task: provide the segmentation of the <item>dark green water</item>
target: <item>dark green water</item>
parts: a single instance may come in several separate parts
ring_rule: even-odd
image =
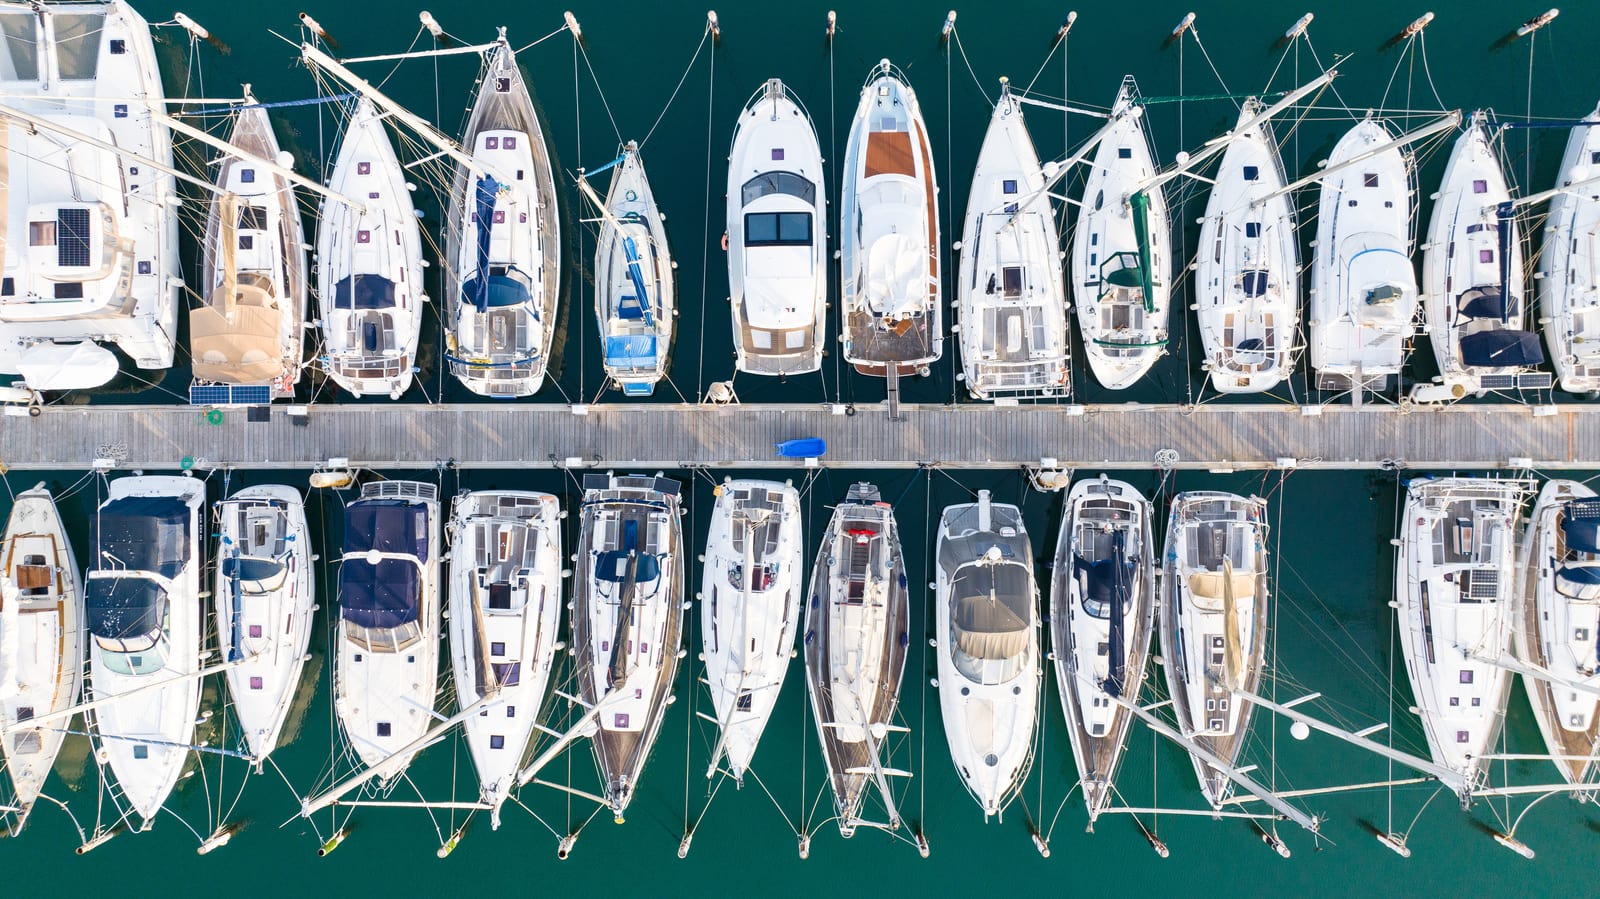
[[[1516,832],[1540,854],[1530,863],[1493,844],[1485,831],[1505,809],[1481,803],[1467,816],[1445,795],[1430,803],[1411,833],[1409,862],[1376,845],[1368,828],[1405,829],[1433,792],[1429,786],[1311,797],[1302,806],[1327,818],[1323,846],[1285,826],[1294,859],[1276,858],[1245,822],[1163,816],[1156,825],[1173,856],[1158,860],[1131,819],[1110,816],[1087,836],[1053,681],[1045,694],[1043,743],[1027,790],[1002,823],[985,825],[947,760],[926,640],[932,611],[917,602],[902,710],[912,734],[896,747],[895,764],[917,774],[902,793],[903,813],[929,835],[931,859],[871,831],[844,842],[830,823],[816,832],[810,861],[798,861],[791,819],[821,823],[828,803],[797,661],[755,764],[778,807],[754,785],[719,790],[684,861],[674,854],[688,819],[698,818],[709,793],[703,773],[715,734],[691,712],[707,705],[698,677],[696,613],[675,705],[625,826],[597,815],[566,862],[556,862],[552,832],[518,809],[497,833],[479,819],[449,861],[435,860],[436,830],[424,811],[360,810],[341,849],[318,860],[315,829],[292,818],[299,803],[273,772],[244,782],[242,766],[211,761],[181,788],[171,807],[202,829],[245,788],[226,820],[246,824],[229,847],[197,860],[192,837],[168,817],[150,834],[120,836],[80,860],[65,816],[41,807],[21,840],[0,842],[6,895],[85,889],[206,894],[243,887],[250,892],[484,894],[599,890],[632,894],[1035,891],[1298,893],[1314,889],[1543,894],[1591,892],[1600,813],[1558,795],[1534,808]],[[720,9],[723,42],[705,49],[644,152],[680,264],[681,316],[672,381],[685,397],[733,374],[720,236],[725,154],[737,110],[765,77],[781,76],[809,106],[830,159],[839,155],[861,77],[882,56],[902,66],[918,91],[935,141],[947,240],[953,240],[988,110],[966,62],[937,41],[946,6],[907,3],[841,11],[832,54],[821,33],[827,4],[747,5]],[[1166,490],[1218,488],[1270,495],[1280,559],[1274,670],[1280,699],[1321,690],[1317,714],[1357,727],[1394,718],[1396,746],[1426,752],[1391,638],[1389,599],[1397,480],[1390,474],[1304,473],[1289,476],[1178,474]],[[565,34],[521,53],[544,114],[561,169],[608,162],[618,141],[648,132],[700,40],[704,9],[676,2],[575,5],[610,113]],[[1165,34],[1190,6],[1186,3],[1084,3],[1070,45],[1069,96],[1082,104],[1107,105],[1125,71],[1136,75],[1146,95],[1222,92],[1194,45],[1163,49]],[[296,5],[201,2],[184,7],[231,48],[227,56],[203,46],[190,70],[182,32],[164,31],[169,92],[226,96],[247,80],[264,101],[311,97],[315,85],[269,28],[294,36]],[[1453,4],[1429,30],[1429,68],[1445,105],[1527,112],[1528,45],[1492,46],[1532,11],[1479,2]],[[1015,473],[860,472],[896,501],[913,585],[925,582],[937,511],[981,488],[1022,506],[1041,559],[1051,555],[1061,497],[1031,493]],[[1319,11],[1312,33],[1323,60],[1352,52],[1337,89],[1357,112],[1379,104],[1397,57],[1379,46],[1420,12],[1361,1]],[[1025,86],[1047,54],[1065,9],[1017,3],[961,10],[960,45],[987,93],[1002,73]],[[1304,10],[1233,1],[1198,7],[1200,35],[1231,90],[1261,90],[1279,62],[1275,39]],[[1248,755],[1262,781],[1290,790],[1389,778],[1386,762],[1318,736],[1301,744],[1260,715]],[[1584,40],[1600,28],[1600,9],[1572,7],[1538,40],[1535,115],[1578,116],[1592,109],[1595,65]],[[1136,728],[1119,786],[1130,804],[1195,807],[1192,769],[1183,754]],[[403,65],[384,89],[453,132],[466,104],[475,65],[461,57]],[[332,735],[324,625],[313,643],[318,677],[298,740],[273,756],[300,793],[327,782]],[[413,38],[415,6],[332,5],[309,9],[351,55],[403,50]],[[587,287],[570,277],[564,366],[545,396],[593,397],[601,383]],[[433,9],[450,32],[479,41],[503,23],[518,46],[559,28],[561,7],[490,8]],[[746,401],[870,400],[883,395],[880,383],[836,375],[832,357],[818,376],[737,383]],[[1234,106],[1223,101],[1152,107],[1151,121],[1162,160],[1233,124]],[[427,750],[411,771],[429,799],[471,799],[476,790],[466,754],[450,741]],[[1078,384],[1086,400],[1182,400],[1199,391],[1196,367],[1181,345],[1148,386],[1127,397],[1100,392],[1079,369]],[[524,487],[577,496],[564,474],[540,472],[420,472],[447,488]],[[278,120],[305,171],[331,155],[331,118],[300,110]],[[1285,146],[1291,172],[1323,157],[1350,118],[1314,114]],[[1511,139],[1514,168],[1537,189],[1552,179],[1564,134]],[[93,778],[81,739],[68,744],[65,776],[50,787],[81,817],[94,815]],[[556,792],[529,790],[522,799],[560,833],[584,825],[594,806]],[[806,490],[808,548],[853,473],[825,472]],[[1436,107],[1419,62],[1399,71],[1387,106]],[[1515,752],[1543,751],[1520,687],[1514,692],[1505,742]],[[337,496],[312,496],[313,533],[326,559],[337,555]],[[98,485],[91,481],[62,505],[82,560]],[[929,380],[906,386],[907,400],[949,401],[954,386],[949,355]],[[1029,111],[1040,154],[1059,155],[1065,142],[1059,114]],[[557,766],[556,778],[587,789],[596,783],[586,747]],[[687,496],[698,546],[710,516],[710,482],[702,475]],[[1525,762],[1507,771],[1512,782],[1549,782],[1555,769]],[[1029,843],[1030,821],[1047,828],[1060,806],[1047,861]],[[1059,96],[1063,74],[1059,52],[1036,87]],[[594,251],[592,230],[568,242],[571,268]],[[1444,154],[1431,154],[1422,173],[1423,197],[1435,189]],[[440,395],[436,367],[407,399]],[[234,472],[226,490],[282,477]],[[1191,235],[1204,198],[1199,193],[1182,213]],[[1290,56],[1271,85],[1288,88],[1297,61]],[[44,475],[57,490],[80,480],[77,472]],[[6,482],[19,491],[40,478],[13,472]],[[1095,127],[1082,118],[1068,124],[1074,141]],[[1154,492],[1157,478],[1136,472],[1125,477]],[[162,386],[180,391],[188,376],[179,369]],[[569,193],[567,234],[580,234]],[[212,476],[211,499],[225,493],[221,474]],[[465,400],[465,390],[444,386],[445,399]],[[1315,70],[1302,51],[1301,78]],[[171,9],[142,7],[155,20]]]

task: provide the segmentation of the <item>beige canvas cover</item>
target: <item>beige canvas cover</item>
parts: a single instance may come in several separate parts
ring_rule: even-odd
[[[973,658],[995,660],[1011,658],[1024,653],[1028,647],[1028,623],[1003,603],[981,594],[958,599],[956,603],[954,626],[957,648],[960,652]]]
[[[199,379],[233,383],[254,383],[274,380],[283,373],[283,353],[281,337],[281,313],[266,290],[258,284],[242,279],[238,284],[231,316],[210,305],[191,310],[190,321],[194,376]]]

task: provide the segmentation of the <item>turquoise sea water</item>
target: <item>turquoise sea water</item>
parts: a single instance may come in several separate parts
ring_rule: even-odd
[[[549,826],[514,808],[498,833],[476,819],[451,859],[436,860],[437,828],[421,810],[359,809],[346,844],[322,860],[314,852],[330,821],[293,821],[299,794],[327,784],[334,731],[327,688],[326,617],[320,618],[299,739],[273,756],[282,771],[245,779],[241,764],[208,759],[170,806],[201,830],[218,818],[245,825],[229,847],[197,859],[192,837],[170,817],[149,834],[120,836],[81,859],[67,817],[42,807],[21,839],[0,841],[6,895],[86,890],[156,892],[513,894],[599,891],[633,894],[1027,891],[1045,893],[1221,891],[1249,894],[1344,890],[1547,894],[1592,892],[1600,812],[1558,795],[1532,809],[1516,833],[1540,854],[1525,862],[1488,839],[1505,807],[1482,802],[1467,816],[1427,785],[1299,800],[1327,820],[1321,845],[1287,824],[1280,829],[1295,857],[1279,860],[1246,822],[1146,815],[1173,853],[1158,860],[1131,819],[1110,815],[1088,836],[1053,681],[1044,696],[1043,740],[1024,801],[987,826],[950,766],[939,721],[926,594],[915,608],[902,711],[911,733],[896,746],[895,763],[916,773],[900,795],[905,816],[929,836],[931,858],[873,831],[843,842],[832,825],[798,660],[755,764],[764,787],[721,785],[709,807],[704,767],[716,735],[692,713],[708,705],[698,677],[698,609],[689,615],[689,654],[667,724],[625,826],[581,799],[534,789],[522,798]],[[672,382],[687,397],[732,374],[720,233],[725,154],[739,107],[766,77],[781,76],[810,108],[829,159],[839,156],[861,78],[883,56],[902,66],[919,93],[935,144],[948,242],[957,239],[968,180],[999,75],[1025,86],[1044,62],[1066,9],[1031,2],[962,9],[955,51],[937,40],[946,5],[902,3],[844,8],[832,50],[822,34],[826,4],[742,4],[719,9],[723,40],[705,46],[643,150],[680,264],[682,311]],[[1274,674],[1280,699],[1321,690],[1315,713],[1354,727],[1393,719],[1395,745],[1425,753],[1391,631],[1392,537],[1399,489],[1394,473],[1299,473],[1291,475],[1124,475],[1143,490],[1227,489],[1270,497],[1279,562]],[[588,40],[581,54],[564,33],[521,53],[562,171],[609,162],[618,141],[649,133],[702,36],[704,9],[685,3],[574,4]],[[1059,50],[1038,77],[1036,89],[1103,107],[1130,71],[1148,96],[1256,91],[1315,74],[1309,50],[1281,61],[1274,42],[1303,10],[1236,1],[1197,6],[1199,30],[1226,90],[1193,43],[1163,48],[1164,36],[1191,5],[1081,3],[1065,72]],[[1350,108],[1437,108],[1428,74],[1446,107],[1491,106],[1507,117],[1528,112],[1529,43],[1495,44],[1533,10],[1492,3],[1453,3],[1428,30],[1428,57],[1395,69],[1398,52],[1379,48],[1421,11],[1359,1],[1317,11],[1311,34],[1322,61],[1351,52],[1336,88]],[[164,28],[161,51],[171,94],[224,97],[248,80],[262,101],[300,99],[316,92],[291,47],[265,29],[298,39],[295,5],[204,2],[183,7],[230,48],[199,47],[192,60],[184,33]],[[1016,473],[827,472],[806,486],[808,550],[852,478],[871,477],[896,504],[914,587],[925,581],[937,511],[981,488],[1022,506],[1041,559],[1052,554],[1061,496],[1032,493]],[[1301,743],[1258,714],[1248,755],[1260,780],[1285,790],[1382,780],[1405,772],[1320,736]],[[1573,7],[1539,37],[1533,65],[1534,115],[1579,117],[1594,107],[1597,68],[1586,37],[1600,32],[1600,9]],[[1135,727],[1119,786],[1129,804],[1195,808],[1193,772],[1183,753]],[[383,89],[452,132],[459,124],[476,67],[467,57],[400,65]],[[309,7],[349,56],[399,51],[413,42],[417,3]],[[432,12],[463,41],[487,40],[502,23],[518,47],[560,28],[562,6],[484,4]],[[570,276],[563,367],[550,396],[593,397],[601,385],[587,286]],[[1151,121],[1162,161],[1233,124],[1229,100],[1152,106]],[[874,400],[880,383],[837,375],[831,357],[819,376],[737,384],[746,401]],[[429,799],[470,799],[476,788],[464,750],[448,740],[422,755],[411,774]],[[559,472],[383,472],[440,481],[447,491],[501,487],[554,490],[572,507],[576,488]],[[332,156],[332,118],[300,109],[277,118],[287,146],[307,172]],[[1309,114],[1283,148],[1292,174],[1323,158],[1351,118],[1336,110]],[[1536,190],[1551,181],[1565,135],[1542,131],[1507,143],[1517,177]],[[91,821],[96,807],[85,739],[70,741],[51,791]],[[1181,401],[1199,393],[1196,366],[1177,351],[1131,399]],[[1041,108],[1028,113],[1042,155],[1054,155],[1095,127]],[[99,485],[89,479],[62,504],[82,560]],[[1510,751],[1543,751],[1520,687],[1513,694],[1505,741]],[[337,496],[318,492],[308,501],[324,560],[337,556]],[[686,481],[695,546],[703,542],[712,496],[708,476],[674,472]],[[953,352],[929,378],[906,387],[906,399],[949,400]],[[592,790],[592,761],[581,745],[558,766],[555,779]],[[1406,861],[1379,847],[1368,830],[1406,829],[1420,810]],[[594,250],[568,192],[569,269]],[[41,479],[64,491],[82,472],[9,473],[6,484],[18,491]],[[211,498],[282,474],[212,474]],[[1514,762],[1504,774],[1518,784],[1553,780],[1550,765]],[[551,829],[583,829],[570,859],[558,863]],[[816,829],[809,861],[798,860],[793,821]],[[1422,196],[1435,189],[1444,153],[1425,155]],[[1051,830],[1051,858],[1041,859],[1029,840],[1030,824]],[[438,369],[430,367],[409,400],[440,396]],[[1079,368],[1077,384],[1088,401],[1121,399],[1094,386]],[[688,858],[675,857],[687,821],[700,819]],[[1183,210],[1190,245],[1204,194]],[[323,609],[332,609],[332,566],[322,566]],[[441,812],[437,827],[448,833],[463,815]],[[188,377],[180,368],[162,386],[180,392]],[[139,6],[153,21],[169,17],[171,7]],[[446,399],[466,400],[465,390],[443,386]],[[435,224],[438,207],[418,191]]]

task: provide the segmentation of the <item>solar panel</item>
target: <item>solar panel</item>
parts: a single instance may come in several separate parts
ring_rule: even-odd
[[[1541,372],[1519,374],[1517,384],[1521,389],[1549,389],[1553,382],[1553,376],[1549,373]]]
[[[1516,375],[1485,375],[1480,378],[1480,385],[1483,389],[1490,390],[1513,389],[1516,385]]]
[[[58,265],[62,267],[88,267],[90,263],[89,210],[78,208],[58,209]]]
[[[267,385],[212,385],[192,384],[189,389],[189,400],[191,405],[208,406],[263,405],[270,404],[272,397],[271,387]]]

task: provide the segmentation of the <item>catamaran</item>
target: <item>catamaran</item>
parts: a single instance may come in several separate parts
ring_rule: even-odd
[[[1076,483],[1069,494],[1052,567],[1050,615],[1057,683],[1091,826],[1113,801],[1113,789],[1133,715],[1118,699],[1137,703],[1148,657],[1156,609],[1155,546],[1152,535],[1153,508],[1132,485],[1102,477]]]
[[[1145,375],[1166,350],[1170,313],[1171,228],[1164,193],[1152,180],[1156,173],[1154,156],[1145,128],[1137,86],[1131,75],[1125,77],[1111,112],[1113,127],[1101,137],[1086,182],[1074,232],[1070,269],[1078,321],[1090,370],[1101,384],[1112,389],[1126,389]]]
[[[170,131],[156,119],[166,102],[148,23],[125,1],[105,3],[0,3],[0,36],[8,52],[0,54],[1,118],[0,179],[5,185],[4,279],[0,283],[0,373],[21,375],[31,390],[90,389],[118,375],[120,361],[106,344],[121,350],[139,369],[166,369],[173,363],[180,285],[177,198]]]
[[[1031,767],[1040,688],[1039,593],[1034,573],[1032,548],[1017,506],[993,503],[989,491],[982,490],[976,502],[947,507],[941,516],[936,547],[937,671],[941,711],[952,760],[965,786],[988,817],[1001,815],[1022,788]]]
[[[847,141],[842,189],[841,224],[842,337],[844,357],[861,374],[902,376],[923,371],[942,354],[942,309],[937,184],[928,135],[915,92],[889,60],[881,60],[868,76]]]
[[[1462,775],[1469,790],[1487,774],[1485,759],[1502,727],[1511,680],[1501,661],[1510,646],[1516,530],[1524,490],[1518,482],[1468,478],[1414,480],[1408,487],[1399,538],[1396,596],[1402,648],[1417,708],[1434,762]]]
[[[368,769],[383,764],[385,785],[397,779],[420,748],[416,745],[433,723],[437,685],[440,620],[439,588],[440,538],[438,490],[435,485],[411,481],[380,481],[363,484],[360,497],[345,506],[344,541],[338,586],[339,618],[335,635],[334,708],[349,748]]]
[[[1263,107],[1253,98],[1245,102],[1218,169],[1202,223],[1196,265],[1196,308],[1205,356],[1204,366],[1214,387],[1222,393],[1265,392],[1282,383],[1293,370],[1297,350],[1299,311],[1298,254],[1293,206],[1286,192],[1283,164],[1268,120],[1259,116]]]
[[[1519,386],[1519,374],[1544,361],[1537,336],[1524,328],[1525,314],[1522,299],[1524,264],[1520,230],[1514,217],[1501,218],[1498,209],[1512,200],[1498,155],[1493,148],[1485,115],[1479,112],[1455,143],[1433,208],[1424,255],[1422,288],[1426,323],[1439,369],[1438,385],[1416,385],[1412,398],[1423,401],[1455,398]]]
[[[85,579],[85,604],[89,646],[88,699],[96,705],[86,714],[96,745],[96,760],[114,781],[120,815],[132,826],[135,813],[141,819],[140,830],[148,830],[173,790],[190,755],[200,704],[204,607],[201,590],[204,562],[204,481],[186,477],[142,476],[113,480],[95,518],[94,557]]]
[[[1551,359],[1563,390],[1574,393],[1600,394],[1600,185],[1595,184],[1600,157],[1600,110],[1599,106],[1584,124],[1573,127],[1561,164],[1557,187],[1562,189],[1551,199],[1547,234],[1540,257],[1539,280],[1542,324]]]
[[[209,405],[258,404],[293,395],[303,367],[302,347],[307,301],[306,241],[296,196],[287,178],[258,164],[255,159],[276,163],[282,153],[266,109],[256,103],[247,88],[243,104],[234,111],[229,144],[248,156],[218,153],[216,191],[209,204],[203,249],[205,295],[189,311],[192,370],[191,401]]]
[[[636,143],[629,142],[618,159],[603,168],[613,172],[605,199],[590,198],[603,212],[595,259],[596,308],[606,373],[626,396],[649,396],[666,373],[677,314],[674,263],[669,250],[662,213],[657,206]],[[579,186],[592,192],[585,177]]]
[[[1004,84],[980,149],[966,208],[957,291],[958,325],[964,382],[969,393],[982,400],[1005,396],[1065,396],[1070,390],[1065,290],[1060,271],[1057,224],[1037,154],[1025,125],[1021,103]]]
[[[730,150],[727,193],[727,247],[737,371],[778,376],[816,371],[821,368],[827,292],[826,239],[827,204],[821,151],[811,118],[779,79],[771,79],[751,98],[742,111]]]
[[[480,802],[489,807],[493,826],[498,828],[501,808],[507,799],[534,732],[555,659],[561,607],[561,512],[557,498],[544,492],[488,491],[461,494],[455,498],[448,532],[450,537],[449,623],[451,656],[459,706],[464,710],[492,695],[497,701],[463,720],[467,744],[480,782]]]
[[[70,722],[52,717],[77,705],[82,687],[82,645],[83,597],[79,571],[53,498],[43,483],[16,496],[0,547],[0,755],[12,783],[14,812],[6,827],[15,836],[25,824],[59,754]]]
[[[619,823],[632,799],[669,704],[679,658],[683,616],[684,568],[678,482],[665,477],[585,475],[578,561],[580,566],[571,618],[581,701],[598,712],[591,740],[604,785],[604,797]]]
[[[354,208],[341,199],[325,197],[319,214],[317,276],[322,319],[323,365],[335,383],[357,396],[384,395],[397,400],[412,383],[423,307],[425,303],[421,231],[405,177],[385,128],[384,119],[371,100],[359,99],[346,127],[328,186],[334,191],[363,205]]]
[[[461,142],[463,156],[457,159],[447,214],[445,284],[450,372],[476,394],[498,397],[530,396],[539,390],[546,374],[556,320],[561,258],[558,205],[549,154],[533,103],[503,28],[487,55],[477,94]]]
[[[1567,781],[1574,784],[1592,782],[1600,756],[1600,661],[1597,657],[1600,635],[1600,500],[1591,488],[1572,480],[1550,480],[1540,492],[1523,542],[1517,572],[1516,613],[1512,628],[1514,650],[1522,665],[1522,681],[1551,759]]]
[[[218,639],[224,662],[234,665],[225,673],[232,704],[251,757],[258,767],[276,747],[300,683],[309,645],[316,602],[312,550],[302,498],[296,489],[278,484],[245,488],[215,506],[219,547],[214,598]]]
[[[1261,676],[1269,621],[1265,501],[1215,491],[1183,492],[1173,499],[1162,568],[1163,598],[1159,619],[1168,686],[1183,737],[1228,765],[1234,764],[1245,744],[1254,703],[1247,696],[1255,692]],[[1190,753],[1205,800],[1219,810],[1233,788],[1230,777],[1194,751]]]
[[[1392,142],[1390,130],[1383,121],[1368,116],[1345,133],[1328,157],[1326,169],[1336,170],[1321,182],[1309,313],[1310,359],[1320,390],[1386,391],[1390,377],[1398,378],[1407,354],[1407,345],[1415,331],[1419,297],[1412,258],[1414,177],[1412,157],[1397,146],[1369,155]]]
[[[741,784],[780,692],[793,654],[804,587],[802,518],[798,491],[791,485],[764,480],[729,480],[718,487],[707,539],[700,601],[702,620],[702,651],[720,737],[711,762],[712,772],[724,757],[730,775]]]
[[[886,826],[861,818],[861,806],[869,784],[876,787],[887,809],[889,829],[899,828],[900,818],[887,778],[909,774],[887,767],[884,744],[888,733],[905,729],[893,723],[905,664],[909,635],[909,598],[906,571],[893,510],[873,484],[861,483],[851,486],[844,502],[837,506],[827,528],[812,571],[804,622],[804,656],[811,703],[835,801],[835,810],[841,835],[850,838],[859,826]]]

